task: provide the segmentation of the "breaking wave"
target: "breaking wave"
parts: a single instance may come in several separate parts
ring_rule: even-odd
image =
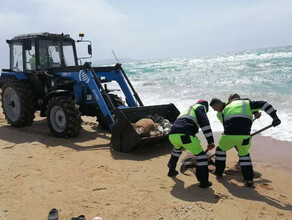
[[[292,46],[280,47],[264,49],[259,49],[241,52],[224,53],[213,55],[197,57],[175,58],[134,62],[122,64],[131,81],[145,105],[152,105],[159,104],[174,103],[180,111],[201,99],[205,99],[209,101],[214,97],[220,98],[222,100],[227,100],[229,94],[237,93],[252,100],[264,100],[273,105],[282,121],[281,125],[263,132],[262,134],[279,140],[292,141],[292,76]],[[267,114],[263,113],[261,118],[255,122],[252,129],[257,130],[271,123],[271,119]],[[213,131],[222,131],[222,125],[218,122],[214,111],[210,110],[208,114]]]

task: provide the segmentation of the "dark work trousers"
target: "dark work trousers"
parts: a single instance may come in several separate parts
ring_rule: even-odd
[[[226,165],[226,152],[222,151],[219,147],[216,148],[215,157],[215,165],[216,169],[215,171],[218,176],[222,176],[223,173],[225,169]]]
[[[250,156],[250,154],[248,154],[244,156],[239,156],[239,162],[241,167],[242,173],[243,176],[245,181],[252,181],[254,177],[253,167],[252,164]]]
[[[201,153],[196,155],[196,176],[198,181],[204,183],[208,183],[209,176],[208,167],[208,161],[207,159],[206,154],[203,150]]]

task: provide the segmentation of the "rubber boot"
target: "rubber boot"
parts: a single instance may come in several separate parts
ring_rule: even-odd
[[[167,175],[170,177],[173,177],[177,175],[178,173],[179,172],[175,170],[177,163],[179,158],[173,155],[171,155],[171,157],[168,163],[169,171]]]
[[[248,155],[242,156],[239,157],[239,161],[241,168],[242,174],[245,181],[245,185],[248,187],[253,187],[254,185],[253,181],[254,175],[253,168],[251,160],[249,153]]]
[[[200,187],[201,188],[207,188],[211,186],[212,186],[212,182],[210,181],[206,182],[200,182],[199,188]]]
[[[226,166],[226,152],[222,151],[219,147],[216,148],[215,165],[215,175],[219,176],[217,177],[222,177],[224,171]]]
[[[210,187],[212,184],[209,180],[208,162],[205,152],[202,151],[201,153],[196,155],[196,175],[197,179],[200,183],[199,187],[204,188]]]

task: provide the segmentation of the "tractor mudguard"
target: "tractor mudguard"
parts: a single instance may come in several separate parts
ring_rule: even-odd
[[[49,100],[54,96],[58,96],[63,95],[70,96],[74,98],[74,96],[70,91],[66,90],[56,90],[52,91],[46,95],[42,102],[41,106],[40,115],[42,117],[46,117],[46,106]]]
[[[10,79],[23,80],[27,80],[28,78],[25,74],[21,73],[11,72],[2,72],[0,75],[1,76],[0,79],[0,86],[1,88],[3,84],[4,86],[4,83]]]
[[[156,144],[164,142],[168,140],[168,134],[154,137],[141,137],[135,130],[132,124],[143,118],[145,118],[150,115],[154,115],[157,114],[163,117],[173,123],[179,114],[178,109],[172,104],[168,104],[166,105],[148,106],[132,107],[120,109],[116,108],[114,112],[115,118],[115,123],[112,131],[111,142],[111,148],[118,151],[123,152],[127,152],[136,148],[139,147]]]

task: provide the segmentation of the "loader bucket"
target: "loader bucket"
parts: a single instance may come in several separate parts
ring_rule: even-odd
[[[114,113],[115,115],[115,124],[112,131],[111,142],[111,148],[118,151],[123,152],[127,152],[136,148],[139,147],[152,145],[168,141],[168,135],[165,135],[153,137],[142,137],[138,134],[136,132],[132,124],[143,118],[145,118],[149,115],[157,114],[167,119],[172,123],[174,122],[179,114],[178,109],[172,104],[168,104],[166,105],[148,106],[132,107],[120,109],[116,108]]]

